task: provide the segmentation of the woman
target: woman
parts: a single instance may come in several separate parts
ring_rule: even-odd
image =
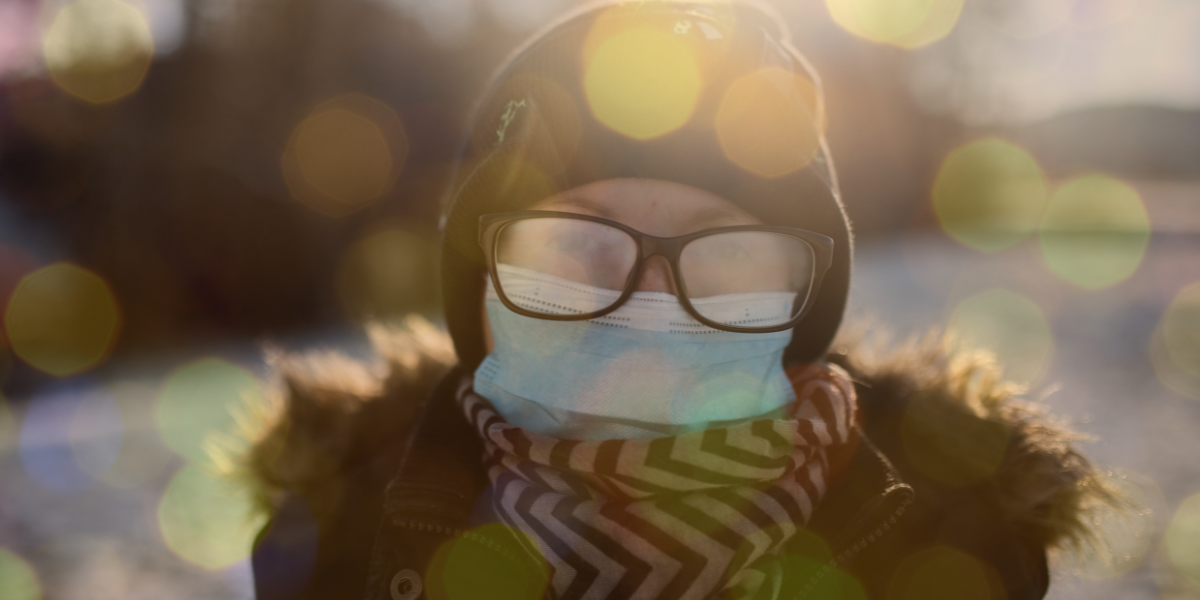
[[[1049,585],[1046,549],[1084,535],[1079,516],[1097,479],[1063,436],[1011,403],[982,362],[911,350],[888,363],[863,364],[830,349],[844,311],[851,265],[851,237],[823,136],[824,114],[817,75],[791,46],[777,19],[755,5],[637,2],[585,7],[536,36],[505,63],[479,104],[444,218],[442,257],[445,317],[458,361],[428,394],[424,387],[449,354],[428,329],[374,335],[394,372],[382,383],[348,362],[284,364],[290,383],[287,409],[263,430],[249,463],[272,513],[253,554],[259,598],[872,598],[917,597],[1042,598]]]

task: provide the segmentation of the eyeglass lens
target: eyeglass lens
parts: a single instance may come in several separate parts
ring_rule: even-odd
[[[501,292],[511,301],[529,311],[556,315],[593,313],[616,304],[629,282],[638,254],[637,242],[624,231],[601,223],[575,219],[546,217],[517,220],[503,227],[496,237],[496,270]],[[811,287],[815,262],[812,249],[804,240],[783,234],[755,231],[741,231],[715,234],[698,238],[685,245],[679,258],[680,275],[688,298],[696,310],[707,319],[721,324],[742,327],[769,327],[784,324],[801,310]]]

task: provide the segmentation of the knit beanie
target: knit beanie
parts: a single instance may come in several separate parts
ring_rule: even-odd
[[[807,61],[791,46],[786,30],[768,9],[748,2],[640,1],[586,5],[527,40],[498,70],[471,116],[442,219],[442,293],[446,322],[462,366],[473,370],[486,355],[482,315],[487,266],[478,241],[480,215],[520,210],[560,192],[592,182],[616,178],[650,178],[686,184],[722,196],[769,225],[799,227],[834,239],[832,262],[804,319],[796,327],[783,359],[787,365],[818,360],[825,354],[842,320],[849,286],[852,250],[851,236],[824,137],[824,109],[819,79]]]

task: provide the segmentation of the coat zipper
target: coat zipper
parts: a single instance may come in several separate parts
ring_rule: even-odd
[[[881,521],[877,527],[866,535],[859,538],[856,542],[845,547],[839,554],[828,560],[808,582],[800,593],[792,600],[805,600],[812,591],[831,570],[841,567],[869,544],[883,537],[902,516],[916,496],[910,492],[904,495],[904,498],[887,519]]]

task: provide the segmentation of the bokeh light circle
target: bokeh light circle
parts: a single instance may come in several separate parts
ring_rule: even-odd
[[[940,224],[946,233],[963,244],[984,252],[993,252],[1020,242],[1036,230],[1042,218],[1047,196],[1045,177],[1036,160],[1025,150],[998,138],[986,138],[968,144],[951,152],[944,160],[935,181],[932,193],[934,207]]]
[[[1150,222],[1139,194],[1125,183],[1104,175],[1087,175],[1070,180],[1058,188],[1050,198],[1039,234],[1039,240],[1044,259],[1051,270],[1064,279],[1085,289],[1097,289],[1113,285],[1128,278],[1141,263],[1150,238]]]
[[[732,82],[724,94],[715,118],[715,127],[718,140],[726,157],[748,171],[764,177],[776,177],[799,169],[809,164],[817,153],[824,130],[824,118],[819,112],[818,95],[815,85],[808,79],[779,67],[768,67],[743,76]]]
[[[215,479],[201,466],[194,462],[185,466],[173,476],[160,499],[157,511],[157,519],[160,531],[168,547],[180,557],[203,568],[215,570],[229,566],[249,555],[253,541],[262,524],[244,490],[232,482]]]
[[[909,49],[927,45],[945,37],[953,30],[958,21],[962,11],[964,0],[826,0],[825,4],[835,22],[851,34],[876,43],[892,45]]]
[[[58,263],[38,270],[22,278],[13,292],[4,315],[9,341],[16,355],[34,367],[56,376],[72,375],[94,367],[106,358],[116,340],[121,321],[120,311],[112,291],[104,280],[88,270],[66,263]]]
[[[304,180],[318,190],[344,202],[353,203],[378,196],[386,188],[391,157],[386,141],[376,125],[366,118],[346,110],[335,109],[308,117],[297,130],[293,145]]]
[[[188,363],[172,371],[160,392],[155,415],[160,435],[167,446],[181,455],[194,461],[203,461],[207,458],[206,443],[213,434],[229,433],[234,424],[233,410],[262,402],[261,389],[257,379],[248,371],[221,359],[207,358]]]
[[[1200,585],[1200,492],[1184,500],[1176,512],[1165,534],[1163,542],[1171,565],[1178,573],[1195,583]]]
[[[145,16],[136,8],[120,0],[80,0],[66,5],[57,11],[43,37],[43,58],[53,81],[65,91],[88,102],[103,103],[114,101],[131,93],[139,87],[149,67],[154,50],[153,41]]]
[[[0,546],[0,598],[7,600],[38,600],[42,598],[41,588],[36,573],[28,563],[20,556]]]
[[[22,467],[30,479],[45,489],[62,494],[74,493],[87,487],[110,469],[120,451],[124,436],[124,424],[114,398],[105,388],[72,381],[34,395],[30,400],[22,420],[18,441]]]
[[[1175,297],[1163,315],[1161,329],[1169,356],[1173,363],[1191,375],[1200,378],[1200,281],[1182,289]]]
[[[690,118],[697,103],[701,86],[700,70],[692,49],[680,35],[647,27],[639,27],[616,32],[597,43],[585,66],[584,87],[586,97],[594,117],[613,130],[635,139],[646,140],[666,134],[684,125]]]
[[[383,196],[398,178],[408,154],[408,142],[402,123],[393,109],[376,99],[360,94],[347,94],[322,103],[294,128],[282,160],[283,175],[293,196],[313,209],[330,216],[344,215],[360,209]]]
[[[395,317],[432,307],[435,295],[428,283],[436,278],[434,240],[429,236],[419,234],[401,225],[385,225],[375,229],[353,244],[344,257],[338,274],[337,285],[338,296],[346,313],[356,319]]]
[[[1053,353],[1054,344],[1049,325],[1040,307],[1024,296],[1003,288],[996,288],[969,297],[958,304],[950,317],[947,329],[965,346],[993,350],[1008,379],[1022,383],[1034,383],[1044,374]]]
[[[532,560],[533,541],[523,533],[500,523],[475,528],[441,546],[431,559],[425,578],[426,594],[432,600],[470,600],[478,598],[501,600],[537,600],[544,597],[549,578],[548,568],[541,562],[535,564]]]
[[[914,554],[902,561],[890,583],[887,595],[888,600],[958,600],[970,598],[976,600],[1000,600],[1004,598],[1003,591],[997,588],[996,574],[989,572],[990,567],[970,555],[946,546],[935,546]]]

